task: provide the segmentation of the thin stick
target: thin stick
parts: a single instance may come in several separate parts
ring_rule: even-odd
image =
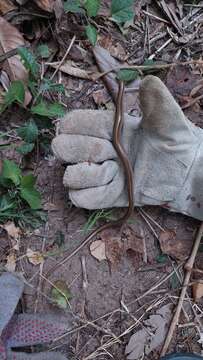
[[[190,61],[181,62],[177,62],[166,64],[161,64],[143,65],[122,65],[116,66],[96,76],[95,77],[95,81],[111,72],[123,69],[129,69],[141,71],[148,70],[156,70],[167,69],[171,67],[176,66],[195,65],[199,65],[203,66],[203,60],[188,60]]]
[[[203,233],[203,222],[202,222],[194,242],[193,248],[190,256],[185,266],[186,271],[182,289],[181,292],[176,310],[170,325],[161,353],[161,357],[165,355],[167,351],[173,335],[175,328],[178,323],[179,318],[185,297],[190,278],[195,259],[199,246]]]
[[[50,78],[50,80],[52,80],[58,71],[65,60],[73,45],[75,41],[76,37],[75,35],[74,35],[67,50],[66,51],[62,59],[59,63],[57,67],[54,72]]]
[[[161,231],[166,232],[166,230],[158,223],[145,211],[141,208],[138,210],[140,211],[150,220],[151,220],[152,223],[158,227]]]
[[[18,54],[18,48],[14,48],[16,49],[13,49],[9,51],[4,54],[0,55],[0,63],[10,58],[11,57],[12,57]]]

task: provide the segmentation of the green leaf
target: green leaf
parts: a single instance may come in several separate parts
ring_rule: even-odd
[[[171,288],[175,290],[176,289],[180,286],[180,282],[178,277],[176,273],[174,273],[170,279],[170,282]]]
[[[137,78],[139,75],[138,71],[129,69],[122,69],[118,71],[117,76],[118,79],[123,81],[128,82],[133,80]]]
[[[41,194],[34,188],[32,186],[24,187],[21,186],[20,189],[20,194],[21,198],[23,198],[29,205],[32,209],[37,209],[41,208]]]
[[[143,65],[147,66],[154,65],[154,63],[155,63],[153,59],[148,59],[144,60],[144,61]]]
[[[48,58],[50,56],[50,52],[49,48],[46,44],[42,44],[38,46],[36,50],[36,55],[41,58],[44,59]]]
[[[163,263],[163,264],[167,262],[168,260],[168,256],[166,254],[162,254],[156,257],[156,261],[159,263]]]
[[[34,121],[33,120],[29,120],[31,121],[25,125],[17,129],[17,133],[25,142],[29,143],[33,143],[37,139],[39,132],[38,133],[38,128]]]
[[[39,65],[36,60],[34,56],[28,49],[24,47],[20,47],[19,49],[18,47],[18,54],[20,55],[22,62],[27,70],[35,77],[38,75],[39,69]]]
[[[63,280],[57,280],[54,284],[55,287],[52,287],[51,292],[51,297],[54,302],[59,308],[66,309],[69,302],[70,297],[71,299],[71,294],[67,285]]]
[[[16,201],[11,198],[8,193],[6,194],[2,196],[1,195],[0,202],[0,212],[2,212],[7,211],[11,209],[15,209],[16,207]]]
[[[112,0],[111,7],[111,13],[112,17],[116,22],[121,23],[121,24],[131,20],[132,19],[134,15],[132,10],[132,6],[134,2],[134,0]]]
[[[65,89],[63,84],[54,83],[48,79],[43,79],[43,81],[40,86],[39,91],[41,93],[45,91],[48,91],[54,93],[65,93]]]
[[[36,181],[36,177],[31,174],[24,176],[21,178],[20,189],[20,195],[29,205],[32,209],[37,209],[41,208],[41,195],[34,187]]]
[[[23,188],[27,187],[25,188],[33,188],[36,182],[36,177],[34,175],[30,174],[26,175],[21,178],[21,187]]]
[[[23,155],[27,155],[28,153],[32,152],[33,148],[34,150],[34,146],[35,144],[33,143],[25,143],[20,146],[16,148],[16,151]]]
[[[33,97],[37,97],[38,95],[38,85],[35,80],[34,82],[32,78],[31,80],[29,77],[28,82],[28,86],[33,96]]]
[[[64,2],[64,9],[66,13],[69,12],[76,13],[80,13],[84,12],[84,11],[81,6],[80,0],[66,0],[68,1]]]
[[[65,114],[65,110],[64,107],[60,104],[59,103],[55,103],[49,104],[43,101],[40,102],[40,103],[34,106],[32,106],[31,111],[34,114],[47,117],[54,118],[63,116]]]
[[[7,160],[3,160],[3,167],[1,175],[2,179],[8,179],[12,181],[15,185],[19,185],[21,180],[22,175],[21,172],[20,168],[12,161],[10,160],[5,159]]]
[[[92,45],[94,46],[96,44],[97,40],[97,31],[95,27],[91,25],[89,25],[85,27],[85,29],[87,37]]]
[[[24,85],[23,85],[22,81],[18,80],[16,80],[10,83],[12,84],[10,85],[6,94],[4,98],[4,102],[2,105],[2,110],[4,110],[10,105],[15,102],[22,104],[24,103],[25,93]]]
[[[100,6],[100,0],[86,0],[84,4],[84,9],[85,7],[88,16],[91,17],[95,17],[97,14],[99,10]]]

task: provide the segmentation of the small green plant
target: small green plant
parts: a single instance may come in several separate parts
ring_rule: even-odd
[[[64,8],[65,12],[79,13],[85,17],[86,17],[87,24],[85,28],[85,32],[87,37],[92,45],[95,45],[97,41],[97,30],[95,26],[91,24],[91,18],[93,18],[97,16],[100,6],[100,0],[87,0],[83,1],[77,0],[67,0],[64,4]]]
[[[7,220],[14,220],[17,222],[21,221],[25,223],[33,223],[33,217],[38,217],[42,216],[42,212],[38,211],[41,209],[41,196],[39,192],[35,187],[36,177],[31,174],[25,175],[23,176],[21,170],[15,162],[8,160],[3,160],[2,171],[0,177],[0,222],[4,222]]]
[[[95,210],[97,211],[93,211],[90,216],[89,216],[87,221],[83,227],[83,231],[86,233],[94,228],[97,222],[97,221],[101,220],[105,220],[110,221],[114,220],[114,217],[112,215],[112,210]]]
[[[93,46],[97,43],[97,31],[96,27],[92,23],[92,18],[95,18],[98,14],[100,6],[100,0],[67,0],[64,4],[64,8],[66,12],[78,13],[86,18],[87,24],[85,30],[86,35],[90,42]],[[134,15],[132,10],[132,6],[135,0],[111,0],[111,20],[115,22],[120,26],[126,22],[132,20]]]
[[[35,146],[36,142],[40,135],[39,122],[41,129],[46,128],[51,126],[50,118],[56,118],[64,115],[64,108],[59,102],[49,102],[44,99],[44,95],[49,92],[53,94],[65,92],[64,85],[55,83],[51,80],[46,78],[40,78],[40,66],[37,60],[39,58],[45,58],[49,56],[49,49],[47,45],[43,44],[36,49],[36,55],[32,55],[34,54],[26,48],[22,47],[17,50],[25,67],[28,70],[29,76],[27,87],[33,96],[33,100],[27,110],[30,114],[30,119],[24,126],[20,127],[17,131],[18,136],[23,140],[23,144],[17,148],[17,151],[24,155],[32,152]],[[0,113],[4,111],[13,104],[17,104],[22,108],[24,105],[26,90],[25,84],[19,80],[11,82],[11,83],[5,95],[3,103],[0,108]]]
[[[18,52],[21,58],[23,64],[29,73],[29,77],[27,86],[33,96],[33,99],[30,107],[28,110],[32,114],[50,118],[53,118],[63,116],[65,111],[63,106],[60,103],[56,102],[51,103],[44,100],[44,96],[46,92],[55,93],[65,93],[64,85],[55,83],[51,80],[46,78],[40,78],[40,74],[39,72],[40,66],[37,60],[37,56],[34,56],[31,51],[24,47],[18,48]],[[3,103],[0,108],[0,112],[2,112],[14,103],[16,103],[21,106],[23,106],[25,98],[25,91],[26,91],[24,83],[20,80],[16,80],[11,83],[5,95]],[[49,51],[46,45],[43,46],[45,47],[38,49],[38,54],[40,50],[41,57],[46,57],[45,51]]]

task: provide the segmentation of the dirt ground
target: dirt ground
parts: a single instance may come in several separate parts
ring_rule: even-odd
[[[34,287],[26,286],[23,302],[27,311],[53,312],[66,317],[70,324],[71,334],[64,337],[59,345],[54,343],[51,348],[55,347],[69,356],[84,359],[94,357],[99,353],[101,358],[108,358],[110,353],[113,358],[123,359],[125,346],[134,329],[139,329],[139,322],[131,331],[121,338],[121,344],[112,345],[107,349],[108,355],[97,348],[111,340],[113,335],[118,336],[135,324],[135,319],[146,318],[148,313],[152,313],[163,304],[170,302],[174,303],[179,285],[173,271],[178,265],[177,261],[169,258],[162,264],[157,262],[160,251],[159,244],[148,226],[136,209],[129,225],[135,234],[143,235],[146,246],[146,263],[142,262],[138,268],[136,254],[131,252],[122,257],[118,265],[113,268],[106,260],[99,262],[90,254],[89,245],[85,247],[70,260],[49,276],[42,289],[40,284],[41,294],[37,291],[40,279],[38,269],[25,260],[21,261],[20,267],[29,283]],[[41,160],[38,170],[38,184],[43,192],[44,204],[50,208],[46,225],[21,241],[22,252],[29,248],[41,251],[42,249],[49,250],[56,240],[59,233],[64,235],[64,245],[69,254],[85,237],[83,226],[86,222],[89,215],[87,211],[71,206],[66,193],[62,185],[62,177],[64,168],[51,157],[46,160]],[[148,207],[144,210],[165,229],[176,229],[176,239],[182,239],[191,246],[198,223],[199,222],[179,214],[173,214],[164,209]],[[60,310],[51,304],[43,294],[50,295],[50,284],[57,280],[64,280],[68,285],[72,295],[70,302],[71,310]],[[194,328],[181,328],[176,332],[170,351],[199,351],[196,332]],[[64,254],[60,256],[51,256],[46,259],[43,268],[44,275],[55,263],[64,258]],[[186,305],[188,316],[192,318],[191,308]],[[155,285],[155,289],[148,295],[144,294]],[[82,257],[85,262],[86,277],[82,265]],[[153,359],[158,358],[158,353],[148,357]],[[169,275],[167,282],[162,280]],[[156,287],[159,282],[162,282],[160,286]],[[179,278],[183,276],[182,270]]]

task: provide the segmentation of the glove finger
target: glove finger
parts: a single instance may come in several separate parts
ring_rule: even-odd
[[[81,135],[85,135],[102,138],[110,140],[112,139],[113,126],[115,114],[113,111],[93,110],[75,110],[68,113],[61,119],[60,124],[60,133],[69,134]],[[124,118],[124,127],[135,129],[138,127],[140,120],[138,117],[133,117],[125,113]]]
[[[65,162],[71,163],[86,162],[102,162],[108,159],[115,159],[117,156],[116,152],[113,147],[113,146],[108,140],[87,136],[79,135],[75,135],[61,134],[52,140],[52,149],[54,154],[60,161]]]
[[[104,162],[101,164],[97,164],[85,162],[74,165],[67,166],[66,170],[64,174],[63,181],[64,186],[68,187],[72,189],[83,189],[87,188],[96,187],[108,184],[115,177],[119,170],[119,166],[117,162],[109,160]]]
[[[124,192],[125,182],[124,177],[120,169],[110,183],[101,186],[78,190],[70,190],[69,195],[71,200],[76,207],[85,208],[91,210],[95,209],[99,209],[113,207],[122,193]]]

